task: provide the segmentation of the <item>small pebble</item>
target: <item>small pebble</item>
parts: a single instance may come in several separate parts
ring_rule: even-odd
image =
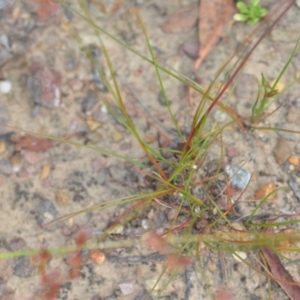
[[[51,168],[50,165],[44,165],[41,172],[40,176],[40,180],[44,180],[44,179],[48,178],[48,177],[50,173]]]
[[[228,177],[229,177],[230,183],[232,186],[238,189],[242,190],[246,188],[251,178],[251,173],[245,169],[242,168],[238,166],[225,165],[225,171]]]
[[[28,163],[32,165],[34,165],[38,163],[41,159],[41,156],[39,152],[29,151],[27,151],[24,155],[24,160]]]
[[[6,146],[5,142],[1,141],[0,142],[0,155],[4,154],[6,151]]]
[[[24,240],[25,239],[23,239],[19,237],[17,238],[12,239],[9,243],[9,247],[11,251],[18,251],[22,249],[26,244]]]
[[[103,137],[99,132],[95,131],[97,132],[89,132],[87,135],[88,144],[97,144],[103,140]]]
[[[88,118],[86,121],[86,123],[90,131],[95,131],[101,127],[102,126],[101,123],[99,123],[95,121],[91,118]]]
[[[102,110],[106,110],[106,106],[104,104],[100,109],[99,107],[95,109],[93,114],[92,116],[94,121],[101,123],[106,123],[109,119],[109,114],[108,116],[107,111],[105,112]]]
[[[125,142],[121,144],[120,145],[120,150],[128,150],[132,148],[132,143],[130,142]]]
[[[193,59],[197,59],[199,56],[199,47],[200,49],[199,42],[197,41],[190,40],[185,42],[180,46],[179,51],[180,54],[184,54],[188,56],[189,58]]]
[[[22,160],[20,156],[20,155],[15,154],[17,155],[13,155],[10,159],[10,161],[13,171],[13,172],[17,173],[21,170],[22,164]]]
[[[1,101],[0,99],[0,133],[4,132],[6,130],[5,126],[7,123],[9,119],[8,114],[7,108],[6,107]]]
[[[290,156],[288,160],[292,165],[297,166],[299,165],[299,158],[296,156],[291,156],[291,158]]]
[[[144,139],[145,142],[150,144],[156,141],[157,137],[155,134],[145,134]]]
[[[232,146],[228,146],[227,148],[226,146],[226,156],[229,156],[227,157],[232,158],[238,155],[239,153],[238,149],[236,147]]]
[[[227,121],[228,117],[226,113],[220,110],[216,110],[213,115],[214,120],[219,122],[221,123],[225,123],[223,122]]]
[[[144,219],[141,221],[141,225],[144,230],[148,230],[152,227],[151,226],[150,222],[151,224],[150,220]]]
[[[14,275],[21,278],[25,278],[33,276],[34,266],[31,265],[28,257],[18,257],[14,259],[14,263],[13,270]]]
[[[217,268],[216,264],[209,264],[211,265],[207,265],[209,266],[207,267],[209,271],[213,272],[217,270]]]
[[[59,106],[60,102],[60,91],[58,87],[60,80],[60,76],[57,72],[50,70],[46,68],[39,68],[33,75],[28,78],[27,84],[30,94],[32,100],[34,104],[41,105],[48,108],[55,108]]]
[[[113,141],[117,143],[121,141],[124,137],[120,132],[117,131],[113,133]]]
[[[36,212],[36,219],[39,226],[43,226],[46,223],[58,217],[59,216],[58,212],[53,204],[50,200],[46,199],[40,199],[38,204],[37,205],[35,210]],[[45,228],[43,229],[50,230],[54,230],[55,228],[55,226],[51,226],[53,227]]]
[[[82,99],[81,108],[82,112],[85,113],[89,112],[93,108],[96,103],[97,99],[97,93],[95,91],[91,90],[89,90],[87,95]]]
[[[70,198],[69,191],[67,190],[58,190],[56,193],[56,197],[57,203],[59,203],[61,205],[65,205],[69,203],[70,202]]]
[[[293,179],[292,179],[288,181],[289,186],[290,186],[294,193],[299,203],[300,201],[300,185]]]
[[[119,287],[123,295],[129,295],[133,293],[134,289],[134,287],[132,283],[121,283],[120,282]]]
[[[277,145],[274,150],[273,153],[277,162],[281,165],[290,157],[292,153],[292,149],[290,144],[287,140],[283,138],[279,138]]]
[[[92,260],[97,264],[99,265],[103,264],[103,263],[105,260],[105,254],[101,251],[97,249],[94,249],[90,251],[89,255]]]
[[[98,158],[92,160],[91,165],[94,172],[99,172],[104,168],[106,164],[106,159],[102,156],[101,156],[97,157]]]
[[[11,91],[12,85],[10,81],[0,81],[0,92],[3,94],[7,94]]]
[[[137,116],[137,112],[136,107],[132,104],[133,103],[129,101],[125,103],[125,107],[126,111],[130,117],[135,117]]]
[[[169,221],[175,220],[174,219],[178,214],[178,210],[174,208],[173,208],[168,212],[167,217]]]
[[[285,87],[285,83],[283,81],[279,81],[276,85],[275,87],[275,91],[276,89],[278,93],[282,92],[283,91]],[[271,88],[273,86],[276,81],[276,79],[274,79],[270,84]]]
[[[13,172],[13,168],[9,160],[7,159],[2,159],[4,160],[0,160],[0,173],[4,174],[5,175],[11,175]]]
[[[0,187],[4,185],[6,181],[6,176],[2,174],[0,174]]]
[[[233,256],[237,261],[242,263],[243,261],[247,259],[247,253],[245,252],[239,251],[235,251],[237,252],[233,253]]]
[[[272,192],[273,191],[275,190],[276,186],[274,183],[270,182],[271,183],[268,183],[262,186],[256,191],[255,195],[255,199],[258,200],[262,199]]]

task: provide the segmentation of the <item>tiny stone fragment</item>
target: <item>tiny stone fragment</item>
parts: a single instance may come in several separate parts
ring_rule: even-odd
[[[25,239],[23,239],[19,237],[17,238],[13,238],[9,243],[9,247],[11,251],[18,251],[22,249],[26,244],[24,240]]]
[[[285,86],[285,83],[282,81],[278,81],[278,82],[275,87],[274,89],[277,90],[278,93],[280,93],[284,90]],[[270,84],[271,87],[273,87],[274,83],[275,85],[276,80],[275,78]]]
[[[81,106],[82,112],[87,113],[93,108],[96,103],[97,99],[97,93],[95,91],[91,90],[89,90],[88,93],[82,100]]]
[[[119,287],[123,295],[128,295],[132,293],[133,293],[134,289],[134,287],[132,283],[121,283],[120,282]]]
[[[300,188],[299,184],[294,180],[292,179],[288,181],[289,186],[290,186],[294,193],[299,203],[300,201]]]
[[[199,56],[199,47],[200,49],[199,43],[198,41],[194,41],[190,40],[185,42],[180,46],[179,50],[180,54],[182,53],[186,55],[190,58],[193,59],[197,59]]]
[[[96,122],[91,118],[88,118],[86,121],[86,123],[90,131],[95,131],[101,127],[102,125],[100,123]]]
[[[241,190],[246,188],[251,178],[251,173],[245,169],[241,168],[242,167],[236,166],[226,165],[225,170],[225,172],[229,178],[230,182],[231,185],[236,188]]]
[[[292,165],[297,166],[299,165],[299,158],[296,156],[291,156],[291,158],[290,156],[288,160]]]
[[[237,261],[242,263],[246,258],[247,260],[247,253],[245,252],[239,251],[237,251],[233,253],[233,256]]]
[[[31,98],[34,104],[38,104],[50,108],[55,108],[59,106],[60,100],[60,92],[58,86],[60,81],[60,77],[58,73],[50,70],[46,68],[39,68],[33,75],[29,77],[27,83]]]
[[[94,121],[101,123],[106,123],[108,121],[109,117],[109,116],[106,110],[106,106],[104,105],[100,107],[97,107],[94,111],[92,116]]]
[[[258,199],[262,199],[264,198],[273,191],[274,191],[276,187],[274,183],[270,182],[271,183],[268,183],[262,186],[256,191],[255,195],[255,199],[260,200]]]
[[[90,251],[89,255],[92,260],[97,264],[99,265],[103,264],[103,263],[105,260],[105,254],[101,251],[97,249],[94,249]]]
[[[22,164],[22,160],[20,156],[21,155],[16,154],[14,155],[10,158],[10,163],[12,167],[13,172],[17,173],[21,170]]]
[[[67,190],[58,190],[56,193],[56,199],[59,204],[64,205],[68,204],[69,202],[70,196]]]
[[[42,226],[47,223],[58,217],[58,212],[53,204],[50,200],[41,198],[39,201],[38,205],[36,207],[36,217],[38,225]],[[55,226],[47,228],[44,227],[44,229],[48,230],[55,229]]]
[[[124,137],[120,132],[117,131],[113,133],[113,141],[117,143],[121,141]]]
[[[19,258],[15,258],[14,262],[13,271],[14,275],[21,278],[26,278],[32,276],[34,268],[31,264],[30,266],[30,262],[28,258],[29,257],[17,257]]]
[[[48,177],[50,173],[51,168],[50,165],[44,165],[41,172],[40,177],[41,180],[43,180],[47,178],[48,178]]]
[[[6,146],[5,142],[1,141],[0,142],[0,155],[4,154],[6,151]]]
[[[0,92],[3,94],[7,94],[11,91],[12,85],[10,81],[0,81]]]
[[[2,159],[4,160],[0,160],[0,173],[1,173],[5,175],[9,175],[13,173],[13,169],[11,164],[9,160],[7,159]]]
[[[6,128],[5,127],[5,126],[7,123],[9,119],[8,116],[8,112],[5,105],[1,102],[1,99],[0,102],[0,133],[4,132]]]
[[[273,152],[274,155],[277,162],[281,165],[290,157],[292,153],[292,149],[289,142],[285,139],[283,138],[279,138],[277,145]]]
[[[24,155],[24,160],[29,164],[34,165],[38,163],[41,159],[41,156],[39,152],[29,151],[27,151]]]

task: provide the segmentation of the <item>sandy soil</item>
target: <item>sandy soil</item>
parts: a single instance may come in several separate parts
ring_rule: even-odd
[[[103,100],[112,101],[112,95],[103,87],[83,49],[83,44],[97,53],[98,40],[92,29],[80,18],[67,11],[58,12],[45,21],[37,17],[38,7],[28,0],[11,4],[0,10],[0,80],[12,83],[11,92],[0,94],[0,252],[21,251],[27,249],[62,247],[74,244],[74,235],[82,229],[94,235],[100,235],[114,219],[125,210],[125,205],[81,214],[46,228],[42,225],[58,217],[139,192],[143,180],[136,166],[96,151],[96,147],[136,159],[145,160],[143,151],[133,137],[105,108]],[[289,157],[300,158],[299,136],[288,132],[274,132],[268,131],[246,132],[234,126],[224,132],[225,161],[242,166],[253,175],[242,200],[246,203],[240,207],[241,215],[249,213],[257,203],[253,199],[256,189],[269,182],[288,188],[277,195],[262,209],[275,215],[296,211],[300,197],[294,193],[300,185],[299,168]],[[163,274],[165,257],[144,246],[105,250],[106,259],[101,265],[90,259],[88,251],[83,254],[85,260],[79,278],[65,282],[59,292],[59,299],[154,299],[159,289],[164,287],[172,274]],[[189,40],[197,40],[197,27],[185,33],[167,34],[160,27],[178,8],[198,2],[189,0],[163,1],[125,0],[117,11],[109,15],[101,12],[97,6],[91,5],[93,16],[99,25],[144,55],[148,55],[146,41],[131,12],[134,7],[139,9],[158,60],[190,76],[194,61],[180,51],[180,45]],[[193,264],[176,274],[158,299],[268,299],[268,283],[266,277],[246,266],[230,254],[207,250],[203,252],[203,267]],[[154,117],[160,121],[159,127],[174,140],[173,126],[165,106],[162,102],[159,85],[154,68],[104,35],[103,40],[113,63],[128,110],[143,138],[157,148],[157,132],[139,101],[131,92],[134,91]],[[242,116],[249,116],[257,91],[257,82],[262,72],[270,82],[277,76],[289,57],[295,45],[300,27],[299,7],[294,6],[255,51],[242,71],[234,93],[230,96],[228,104]],[[42,287],[37,269],[31,257],[0,260],[0,299],[39,299],[38,290]],[[231,54],[253,28],[245,24],[234,24],[229,34],[219,42],[195,74],[203,86],[207,86],[220,66]],[[170,225],[170,210],[156,203],[147,208],[136,220],[119,227],[111,239],[118,241],[133,239],[150,229],[161,230]],[[300,130],[300,86],[298,81],[279,100],[281,108],[260,125]],[[189,128],[195,109],[189,105],[187,91],[180,82],[163,74],[163,79],[173,112],[180,126]],[[78,147],[53,141],[45,145],[36,140],[24,141],[25,134],[23,130],[60,138],[70,137],[74,141],[92,147]],[[64,275],[70,270],[65,255],[54,255],[47,267],[49,271],[58,270]],[[282,81],[287,85],[299,76],[300,54],[298,50]],[[271,299],[289,299],[279,286],[273,282]],[[218,148],[213,147],[206,160],[211,163],[219,158]],[[250,264],[257,265],[258,253],[254,251],[246,254]],[[291,263],[288,267],[298,281],[299,266]],[[262,1],[263,5],[272,9],[274,1]],[[107,73],[103,56],[96,57]],[[78,33],[82,41],[82,45],[75,39]],[[213,117],[208,122],[209,127],[215,122]],[[211,115],[215,117],[219,110],[215,109]],[[230,121],[226,115],[222,122]],[[76,8],[75,1],[69,1]],[[109,6],[114,1],[106,1]],[[100,90],[95,93],[95,85]],[[195,97],[196,104],[201,99]],[[157,286],[151,291],[157,280]],[[294,192],[290,187],[292,181]]]

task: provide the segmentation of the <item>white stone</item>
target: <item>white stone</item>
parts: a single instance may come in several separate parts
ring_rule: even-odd
[[[133,293],[134,289],[134,287],[132,283],[121,283],[120,282],[119,287],[123,295],[128,295],[132,293]]]
[[[242,262],[247,259],[247,253],[242,251],[235,251],[237,252],[233,253],[233,257],[239,262]]]
[[[12,85],[10,81],[0,81],[0,91],[2,94],[6,94],[10,92],[12,87]]]

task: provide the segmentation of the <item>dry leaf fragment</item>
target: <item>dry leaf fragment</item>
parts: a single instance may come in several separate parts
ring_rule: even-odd
[[[198,17],[198,5],[190,5],[192,6],[187,6],[182,8],[177,11],[172,15],[171,16],[167,22],[166,21],[162,27],[162,30],[167,33],[180,33],[189,31],[192,27],[194,27],[197,21]]]
[[[15,144],[14,147],[14,151],[19,152],[24,149],[35,152],[42,152],[47,150],[55,145],[55,142],[44,139],[41,139],[27,134],[23,136],[17,136],[17,135],[10,137],[10,141]]]
[[[200,49],[199,52],[199,57],[196,61],[194,66],[194,70],[197,70],[204,59],[212,49],[219,39],[225,35],[229,30],[231,26],[232,22],[232,16],[235,11],[235,6],[233,0],[201,0],[199,7],[199,16],[198,29]]]
[[[255,194],[255,199],[257,200],[262,199],[272,192],[273,191],[274,191],[276,187],[274,183],[270,182],[271,183],[268,183],[264,185],[259,188],[258,189]]]
[[[277,255],[273,252],[271,248],[267,247],[265,247],[260,250],[263,254],[271,272],[274,277],[274,279],[282,288],[286,293],[292,300],[296,300],[300,299],[300,288],[286,269],[285,269]]]

